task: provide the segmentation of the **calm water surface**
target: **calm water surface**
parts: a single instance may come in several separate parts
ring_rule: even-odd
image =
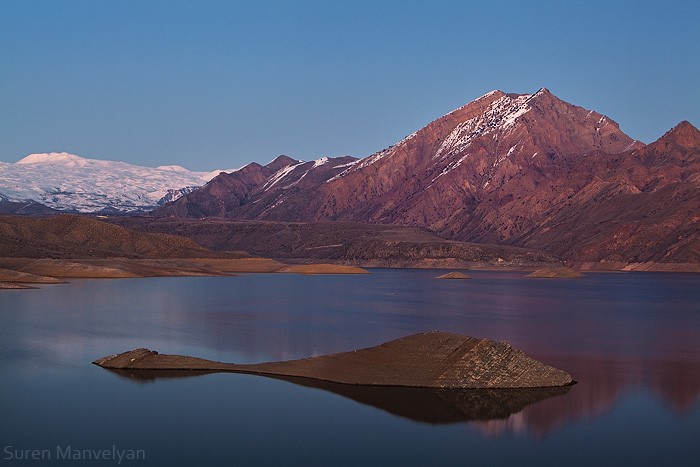
[[[122,460],[121,465],[266,464],[422,465],[426,464],[513,465],[696,465],[700,450],[700,276],[689,274],[589,274],[579,280],[533,280],[516,273],[472,272],[472,281],[435,280],[442,271],[374,270],[372,275],[346,276],[248,275],[239,277],[84,280],[32,290],[0,291],[0,462],[21,465],[31,461],[17,459],[29,450],[42,450],[44,458],[30,463],[57,464],[59,450],[141,450],[146,460]],[[442,396],[420,393],[356,393],[335,387],[310,387],[286,381],[246,375],[212,374],[194,377],[136,379],[91,366],[93,359],[139,347],[238,363],[298,358],[370,346],[409,334],[435,329],[507,341],[533,356],[570,372],[579,383],[565,393],[513,409],[513,413],[484,415],[482,400],[472,413],[473,404],[447,407]],[[118,464],[105,459],[84,464]]]

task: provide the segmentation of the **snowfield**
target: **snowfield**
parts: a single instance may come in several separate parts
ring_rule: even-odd
[[[167,202],[172,201],[206,183],[222,171],[194,172],[179,166],[146,167],[120,162],[90,159],[67,153],[30,154],[16,163],[0,163],[0,197],[12,201],[35,201],[55,209],[88,213],[121,211],[128,212],[149,211]]]

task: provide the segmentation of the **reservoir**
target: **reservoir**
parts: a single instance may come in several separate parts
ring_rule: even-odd
[[[7,465],[76,463],[102,465],[305,465],[312,464],[355,465],[545,465],[694,465],[700,453],[700,275],[661,273],[590,273],[579,279],[528,279],[521,272],[471,271],[469,280],[440,280],[435,277],[448,271],[372,269],[369,275],[332,275],[252,274],[233,277],[187,277],[74,281],[33,290],[0,290],[0,456]],[[434,330],[506,341],[533,357],[568,372],[579,383],[560,393],[522,399],[522,403],[465,393],[445,395],[416,390],[367,391],[342,385],[325,385],[239,374],[206,374],[181,377],[172,374],[138,375],[107,371],[89,363],[100,357],[142,347],[163,353],[188,355],[227,362],[248,363],[294,359],[373,346],[399,337]]]

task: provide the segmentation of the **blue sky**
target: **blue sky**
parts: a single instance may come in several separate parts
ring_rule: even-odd
[[[266,163],[281,153],[304,160],[340,155],[367,156],[390,145],[438,117],[493,89],[527,94],[545,86],[563,100],[609,115],[630,136],[650,143],[683,119],[700,127],[700,2],[696,1],[372,1],[62,1],[0,0],[0,161],[13,162],[33,152],[65,151],[92,158],[118,160],[149,166],[178,164],[194,170],[235,168],[252,161]]]

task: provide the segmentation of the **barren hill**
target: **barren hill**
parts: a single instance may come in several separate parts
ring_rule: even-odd
[[[168,232],[187,237],[212,250],[243,250],[255,255],[273,258],[287,262],[308,262],[329,261],[334,263],[358,265],[365,267],[400,267],[461,268],[494,266],[515,268],[526,267],[540,267],[545,264],[558,265],[561,261],[554,256],[541,251],[500,245],[479,244],[446,240],[423,228],[417,227],[382,225],[343,221],[296,223],[268,221],[243,221],[219,218],[196,219],[131,217],[116,217],[109,221],[134,229],[155,232]]]
[[[358,268],[325,264],[316,264],[301,268],[292,266],[267,258],[255,257],[243,251],[214,251],[207,249],[187,238],[171,234],[142,232],[78,215],[62,215],[49,218],[31,218],[16,216],[0,216],[0,288],[8,288],[5,282],[38,283],[55,283],[51,278],[88,277],[113,278],[163,276],[225,275],[248,272],[263,273],[335,274],[354,274],[367,272]]]
[[[187,238],[166,234],[140,232],[77,215],[61,215],[49,218],[33,218],[14,216],[0,216],[0,257],[49,258],[99,258],[112,257],[135,258],[170,258],[211,257],[213,253]]]

